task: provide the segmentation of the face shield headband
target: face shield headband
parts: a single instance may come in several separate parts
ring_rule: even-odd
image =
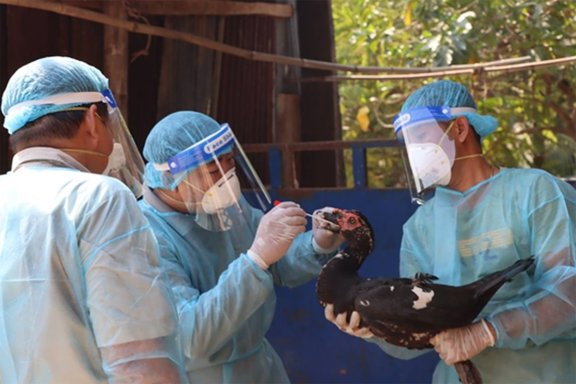
[[[455,144],[448,136],[455,119],[463,112],[474,112],[474,108],[426,107],[420,107],[398,115],[394,122],[394,127],[397,138],[405,143],[405,152],[402,153],[410,190],[413,201],[422,204],[434,187],[449,184],[451,177],[451,171],[455,158]],[[451,122],[447,128],[440,123]]]
[[[205,229],[214,230],[228,230],[239,216],[243,215],[243,209],[239,202],[241,195],[241,186],[250,198],[252,204],[261,209],[266,210],[270,205],[271,200],[268,193],[228,124],[223,124],[219,130],[168,159],[166,163],[158,164],[153,164],[154,168],[163,172],[164,184],[172,190],[177,190],[181,200],[190,214],[195,216],[196,222]]]
[[[137,198],[142,195],[142,178],[144,167],[144,162],[113,96],[111,91],[107,89],[101,92],[77,92],[65,93],[49,96],[41,99],[28,101],[17,104],[13,106],[8,110],[7,115],[14,113],[18,113],[19,109],[34,105],[66,105],[77,106],[96,103],[106,103],[108,111],[108,116],[104,123],[110,130],[114,142],[113,151],[109,157],[109,163],[105,171],[106,175],[114,177],[118,179],[128,186]]]

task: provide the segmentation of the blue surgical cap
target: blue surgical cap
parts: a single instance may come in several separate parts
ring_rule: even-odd
[[[166,163],[168,159],[200,141],[206,137],[217,132],[220,128],[220,124],[209,116],[198,112],[190,111],[179,111],[166,116],[153,127],[146,140],[144,147],[143,154],[147,162],[144,173],[144,179],[147,185],[152,188],[157,188],[174,189],[176,185],[167,185],[166,178],[163,177],[165,172],[157,170],[153,165]]]
[[[34,120],[55,112],[59,112],[83,103],[33,105],[27,106],[8,113],[11,107],[24,102],[41,99],[58,94],[76,92],[102,92],[108,89],[108,80],[98,69],[83,62],[69,57],[54,57],[41,58],[23,66],[16,71],[9,80],[2,97],[1,111],[5,117],[4,126],[12,134]]]
[[[401,109],[401,113],[408,112],[413,109],[421,107],[467,107],[477,109],[476,104],[472,96],[464,86],[455,82],[447,80],[440,80],[422,87],[411,94],[404,103]],[[462,116],[466,117],[477,133],[483,138],[495,131],[498,126],[497,119],[489,115],[482,115],[472,112],[463,112],[454,114],[457,116]]]

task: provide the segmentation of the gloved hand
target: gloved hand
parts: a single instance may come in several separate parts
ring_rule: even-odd
[[[248,252],[248,256],[260,266],[265,269],[282,258],[287,251],[295,237],[304,231],[307,223],[304,210],[297,204],[293,202],[282,202],[276,206],[262,217],[257,230],[255,238]]]
[[[488,347],[493,346],[496,340],[495,333],[488,322],[481,320],[470,325],[463,327],[446,330],[438,334],[431,339],[431,343],[433,344],[435,349],[446,364],[451,365],[461,361],[470,359],[478,354]]]
[[[358,337],[365,339],[373,337],[374,335],[369,329],[368,327],[359,327],[360,323],[360,316],[357,311],[353,311],[350,318],[350,322],[347,321],[347,313],[341,313],[336,316],[334,315],[334,311],[333,304],[327,304],[325,308],[325,318],[329,321],[336,325],[340,330],[350,335]]]
[[[345,239],[339,232],[339,226],[323,219],[323,212],[331,213],[338,209],[331,207],[324,207],[313,212],[313,245],[314,249],[317,253],[326,254],[335,251],[343,243]]]

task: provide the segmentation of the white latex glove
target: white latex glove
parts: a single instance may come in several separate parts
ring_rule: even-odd
[[[261,267],[265,269],[282,258],[287,251],[295,237],[304,231],[307,223],[304,210],[297,204],[293,202],[282,202],[276,206],[262,217],[257,230],[255,238],[248,252],[248,256]]]
[[[336,325],[340,330],[350,335],[365,339],[373,337],[374,335],[369,329],[368,327],[359,327],[360,323],[360,316],[357,311],[353,311],[350,318],[350,322],[347,321],[347,313],[341,313],[336,316],[334,315],[334,311],[333,304],[327,304],[325,308],[325,318],[329,321]]]
[[[314,250],[318,253],[325,254],[333,252],[338,249],[345,239],[339,232],[339,226],[333,223],[323,220],[323,212],[332,213],[337,208],[329,207],[325,207],[314,211],[312,216],[313,226],[313,244]]]
[[[467,360],[477,355],[485,349],[494,345],[496,340],[494,335],[494,331],[490,330],[491,325],[484,320],[481,320],[470,325],[463,327],[446,330],[438,334],[431,339],[431,342],[442,359],[446,364],[451,365],[464,360]]]

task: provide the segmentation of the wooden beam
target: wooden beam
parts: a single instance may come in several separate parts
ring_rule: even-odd
[[[59,3],[72,6],[79,7],[87,9],[102,11],[103,9],[103,1],[101,0],[52,0],[53,3]]]
[[[36,9],[116,27],[130,32],[178,40],[224,53],[250,60],[286,65],[292,65],[304,68],[332,71],[343,71],[359,73],[405,73],[409,74],[420,73],[432,73],[442,72],[456,68],[461,69],[494,66],[496,62],[487,62],[474,64],[442,67],[407,68],[401,67],[370,67],[338,64],[324,61],[298,58],[248,50],[215,41],[192,34],[173,30],[142,23],[114,18],[101,13],[82,8],[70,6],[65,4],[46,0],[0,0],[0,4]],[[572,63],[573,57],[563,58],[566,65]],[[526,61],[522,58],[507,59],[509,61]]]
[[[156,0],[147,0],[145,1],[131,1],[127,3],[128,7],[143,14],[150,15],[175,16],[206,15],[227,16],[250,15],[259,15],[280,18],[291,18],[294,14],[293,8],[290,4],[286,4],[259,2],[245,2],[216,0],[212,1],[206,0],[180,0],[176,1]],[[55,2],[89,9],[98,10],[102,10],[102,4],[108,1],[94,0],[56,0]]]

